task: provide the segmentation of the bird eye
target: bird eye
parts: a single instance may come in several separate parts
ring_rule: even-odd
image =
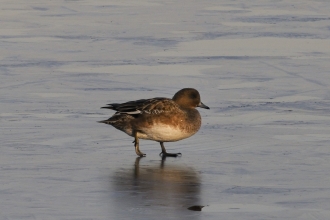
[[[191,100],[192,99],[196,99],[197,97],[197,95],[193,93],[191,94],[190,95]]]

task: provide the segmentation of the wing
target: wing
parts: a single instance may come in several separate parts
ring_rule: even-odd
[[[166,98],[154,98],[150,99],[144,99],[122,103],[115,103],[109,104],[103,108],[111,109],[117,111],[116,114],[123,114],[121,113],[128,114],[157,114],[165,112],[169,112],[180,109],[179,108],[179,107],[173,100]]]

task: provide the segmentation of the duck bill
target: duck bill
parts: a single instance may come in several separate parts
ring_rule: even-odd
[[[211,109],[210,108],[201,102],[200,101],[199,105],[196,106],[198,107],[207,109]]]

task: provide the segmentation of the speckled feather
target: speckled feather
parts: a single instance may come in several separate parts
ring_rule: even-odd
[[[138,142],[139,138],[152,140],[160,142],[163,155],[169,155],[166,151],[162,143],[176,141],[190,137],[198,131],[201,125],[201,117],[199,113],[195,108],[200,107],[210,109],[200,101],[200,96],[197,90],[191,88],[187,88],[179,91],[174,95],[172,99],[166,98],[160,98],[142,99],[134,101],[130,101],[125,103],[112,103],[102,108],[112,109],[117,112],[109,119],[99,122],[111,125],[116,128],[135,138],[135,149],[138,156],[145,156],[139,149],[139,145]]]
[[[149,99],[142,99],[134,101],[130,101],[125,103],[115,103],[109,104],[106,106],[101,108],[106,108],[111,109],[117,111],[116,114],[123,114],[121,113],[130,114],[157,114],[165,112],[171,112],[182,111],[179,106],[179,105],[175,103],[172,99],[164,98],[153,98]]]

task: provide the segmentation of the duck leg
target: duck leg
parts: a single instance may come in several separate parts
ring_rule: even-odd
[[[159,154],[163,157],[167,157],[167,156],[171,157],[175,157],[183,155],[180,153],[167,153],[165,148],[163,142],[160,142],[161,148],[162,148],[162,152]]]
[[[140,157],[144,157],[147,155],[143,153],[142,153],[139,148],[139,140],[137,136],[137,132],[135,132],[134,136],[135,140],[133,141],[135,148],[136,154]]]

